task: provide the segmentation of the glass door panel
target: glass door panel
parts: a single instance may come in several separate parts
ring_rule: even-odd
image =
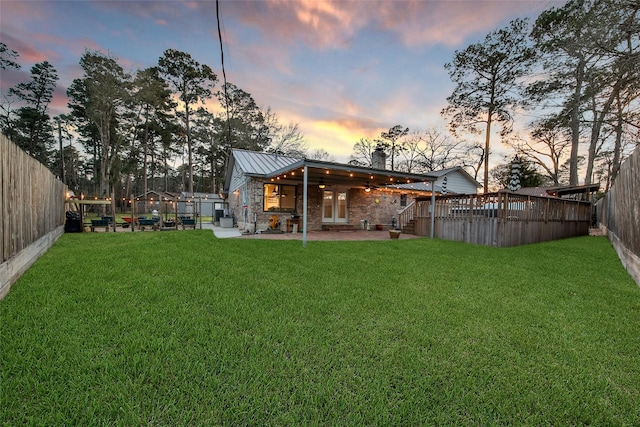
[[[324,190],[323,199],[323,207],[322,222],[334,222],[334,207],[333,190]]]
[[[347,191],[340,191],[336,193],[337,204],[336,202],[336,222],[346,223],[348,219],[347,216]]]

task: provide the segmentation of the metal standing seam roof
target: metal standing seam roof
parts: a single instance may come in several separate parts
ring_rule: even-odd
[[[331,162],[291,157],[278,154],[255,152],[233,148],[231,155],[231,159],[227,168],[225,183],[225,191],[229,190],[234,170],[239,170],[246,176],[261,178],[273,178],[281,174],[285,174],[294,169],[308,167],[309,171],[308,179],[314,181],[323,180],[329,183],[337,183],[347,180],[351,183],[363,186],[370,184],[373,186],[378,185],[383,185],[387,182],[397,179],[419,182],[424,181],[435,181],[436,177],[429,174],[409,174],[403,172],[369,168]],[[329,176],[329,170],[334,172]]]
[[[278,170],[286,168],[293,164],[301,161],[302,159],[285,156],[279,154],[265,153],[234,149],[233,154],[236,163],[246,175],[261,176],[266,176]]]
[[[460,167],[451,167],[453,168],[449,168],[437,170],[429,172],[431,174],[439,177],[458,170],[463,169]]]

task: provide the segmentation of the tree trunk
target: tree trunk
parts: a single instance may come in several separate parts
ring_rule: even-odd
[[[148,212],[147,205],[147,200],[146,200],[148,192],[148,176],[147,178],[148,162],[148,120],[146,120],[145,125],[145,131],[143,141],[143,186],[144,208],[144,212]]]
[[[190,112],[189,105],[185,103],[185,120],[186,132],[188,151],[188,171],[189,175],[188,188],[189,195],[193,195],[193,170],[192,149],[192,145],[190,129]]]
[[[580,104],[585,64],[585,60],[581,57],[576,69],[576,84],[571,102],[570,124],[572,141],[571,142],[571,149],[569,163],[569,170],[570,174],[569,181],[570,185],[578,185],[578,159],[580,136]]]
[[[485,139],[484,167],[484,178],[483,182],[484,188],[484,194],[489,192],[488,186],[489,178],[489,163],[490,145],[491,131],[492,119],[493,113],[495,109],[495,96],[496,86],[495,75],[491,83],[490,99],[487,114],[487,121]]]
[[[484,180],[483,178],[484,194],[489,192],[488,188],[489,174],[489,154],[490,140],[491,124],[492,120],[491,119],[492,113],[489,113],[487,121],[486,129],[485,142],[484,167]]]
[[[615,143],[613,153],[612,170],[611,168],[610,178],[612,184],[615,180],[620,169],[621,157],[622,134],[623,130],[623,107],[620,98],[620,94],[618,93],[616,101],[617,108],[616,115],[617,120],[615,127]]]
[[[391,171],[394,171],[395,150],[395,141],[392,141],[391,152]]]
[[[597,112],[595,98],[593,105],[594,122],[592,128],[587,163],[587,168],[585,176],[585,184],[590,184],[592,179],[593,169],[594,164],[597,153],[597,143],[600,137],[600,132],[606,116],[608,115],[614,100],[618,97],[620,85],[620,79],[615,84],[605,104],[603,105],[600,113]]]
[[[168,163],[168,153],[166,152],[166,148],[163,148],[164,168],[164,183],[165,191],[168,191],[169,187],[168,172],[169,168]]]
[[[212,154],[211,156],[211,160],[210,164],[211,168],[211,193],[215,194],[216,192],[217,194],[216,181],[215,158]]]

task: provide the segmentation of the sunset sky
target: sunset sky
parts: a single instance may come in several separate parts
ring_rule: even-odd
[[[355,142],[364,137],[374,137],[398,123],[413,130],[446,126],[439,114],[454,87],[444,69],[444,64],[452,59],[454,52],[483,39],[488,32],[518,17],[535,17],[542,11],[564,3],[556,0],[527,0],[369,1],[273,0],[220,2],[227,80],[251,94],[261,108],[271,107],[283,123],[298,122],[310,149],[323,148],[337,161],[346,162]],[[57,69],[60,79],[51,110],[52,115],[67,112],[65,90],[73,79],[83,76],[78,62],[86,48],[112,54],[128,72],[155,65],[165,49],[172,48],[188,52],[198,61],[212,67],[221,80],[221,60],[216,25],[215,1],[66,1],[0,0],[0,40],[20,55],[18,61],[23,66],[19,72],[4,71],[1,77],[2,91],[18,82],[27,80],[32,65],[47,60]]]

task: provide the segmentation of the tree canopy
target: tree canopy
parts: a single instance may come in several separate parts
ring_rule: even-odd
[[[505,135],[511,132],[513,125],[513,109],[522,102],[519,93],[522,77],[526,75],[535,58],[535,52],[528,42],[528,24],[526,20],[513,20],[508,27],[489,33],[482,42],[473,44],[462,51],[456,51],[452,62],[446,64],[445,67],[456,86],[453,92],[447,99],[449,105],[442,110],[442,114],[450,119],[449,125],[452,132],[457,135],[462,130],[474,133],[479,132],[478,125],[483,124],[485,135],[484,164],[484,191],[488,190],[490,146],[492,124],[496,122],[502,125],[501,134]]]
[[[483,173],[485,190],[489,187],[490,159],[496,154],[496,135],[509,156],[518,155],[526,169],[529,165],[552,184],[574,184],[598,181],[610,187],[623,160],[640,142],[640,2],[629,0],[569,0],[542,12],[531,25],[520,18],[455,52],[445,68],[455,86],[442,111],[450,128],[422,130],[401,125],[377,129],[372,137],[362,137],[354,144],[350,163],[371,167],[371,153],[377,148],[385,149],[391,169],[419,173],[463,165],[476,180]],[[322,149],[309,150],[298,123],[282,123],[274,110],[262,107],[246,89],[229,82],[219,87],[217,75],[209,65],[201,64],[187,52],[167,48],[153,65],[128,73],[114,56],[98,51],[85,51],[79,61],[82,72],[67,88],[69,113],[51,117],[50,109],[58,81],[58,71],[47,61],[29,65],[28,77],[0,95],[0,130],[26,151],[63,177],[75,190],[102,197],[119,191],[121,197],[151,189],[169,191],[219,191],[230,148],[270,151],[298,157],[328,159],[332,156]],[[14,72],[24,64],[18,53],[0,41],[0,69]]]

